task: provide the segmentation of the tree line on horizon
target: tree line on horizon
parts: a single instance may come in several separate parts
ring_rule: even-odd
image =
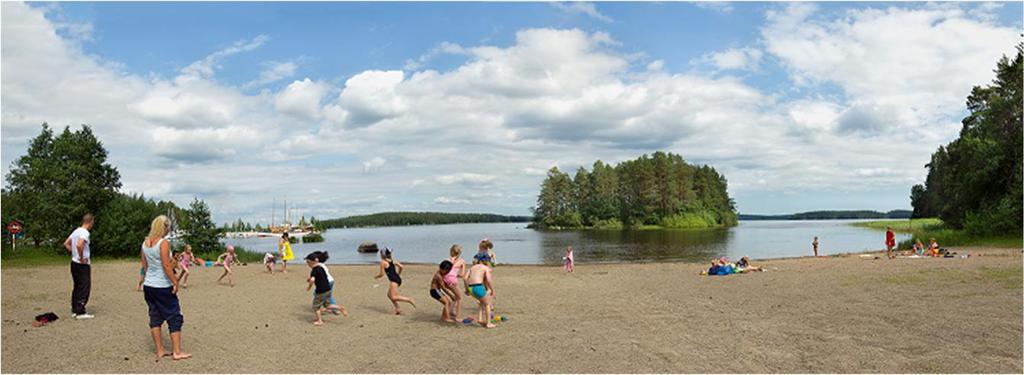
[[[728,195],[726,178],[711,167],[690,165],[680,155],[658,151],[649,156],[645,154],[636,159],[624,161],[614,166],[596,160],[590,171],[580,166],[573,177],[553,166],[541,184],[534,213],[534,224],[541,228],[616,228],[654,225],[669,228],[700,228],[737,225],[737,215],[734,202]]]
[[[1015,58],[1002,57],[997,63],[995,80],[987,86],[975,86],[965,102],[969,113],[963,120],[958,138],[936,150],[927,166],[928,172],[925,183],[913,186],[910,193],[914,217],[938,217],[949,227],[980,235],[1020,235],[1023,228],[1024,208],[1022,182],[1022,148],[1022,138],[1024,97],[1022,97],[1022,74],[1024,55],[1024,43],[1020,43]]]
[[[86,124],[74,132],[67,127],[58,135],[44,122],[39,133],[29,144],[26,154],[14,161],[6,178],[7,185],[1,190],[3,206],[0,210],[0,220],[4,224],[3,241],[8,244],[11,239],[6,227],[7,223],[18,219],[23,225],[22,235],[33,244],[63,251],[62,242],[80,223],[86,212],[95,215],[90,247],[95,256],[127,257],[138,256],[141,243],[149,231],[151,222],[157,215],[166,214],[185,235],[184,239],[199,255],[219,252],[219,233],[206,203],[196,197],[187,208],[179,207],[172,202],[148,199],[142,195],[121,192],[120,172],[107,162],[107,151]]]
[[[317,223],[325,229],[337,228],[387,226],[430,225],[464,223],[495,223],[518,222],[528,222],[531,218],[523,216],[511,216],[492,214],[470,213],[417,212],[383,212],[365,215],[358,215],[334,219],[321,220]]]
[[[821,210],[817,211],[811,211],[792,214],[773,215],[739,214],[739,220],[825,220],[848,219],[908,219],[912,217],[912,211],[908,210],[893,210],[886,212],[882,212],[870,210]]]

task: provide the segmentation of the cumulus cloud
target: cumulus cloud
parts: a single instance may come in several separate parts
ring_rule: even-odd
[[[452,198],[444,196],[434,198],[434,203],[442,205],[465,204],[471,203],[470,201],[465,199],[456,198]]]
[[[321,82],[315,82],[308,78],[299,81],[295,81],[277,94],[274,102],[274,106],[277,111],[307,119],[317,119],[321,117],[321,98],[332,88],[328,84]]]

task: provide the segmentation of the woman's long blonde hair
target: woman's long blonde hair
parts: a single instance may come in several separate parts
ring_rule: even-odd
[[[164,237],[169,231],[169,220],[167,216],[163,215],[159,215],[152,221],[150,230],[147,238],[156,239]]]

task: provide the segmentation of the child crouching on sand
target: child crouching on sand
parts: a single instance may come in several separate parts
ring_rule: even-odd
[[[266,252],[263,261],[268,273],[274,274],[274,268],[276,264],[276,258],[274,254],[268,252],[267,254]]]
[[[327,310],[338,311],[344,316],[348,316],[347,310],[333,301],[332,290],[333,277],[331,277],[326,266],[321,262],[327,260],[327,254],[323,252],[314,252],[307,255],[305,259],[311,270],[310,278],[308,279],[307,292],[315,286],[313,301],[312,306],[316,319],[313,324],[319,326],[323,324],[322,315],[323,311]]]
[[[431,281],[429,294],[433,298],[440,302],[443,306],[441,318],[442,322],[454,323],[456,322],[452,315],[451,306],[457,293],[445,281],[445,277],[451,270],[453,266],[452,261],[445,260],[440,263],[438,271],[434,273]]]
[[[486,328],[492,328],[496,327],[491,321],[490,311],[495,295],[492,285],[492,269],[487,265],[478,260],[474,264],[470,269],[467,279],[470,294],[478,300],[478,311],[477,322]]]

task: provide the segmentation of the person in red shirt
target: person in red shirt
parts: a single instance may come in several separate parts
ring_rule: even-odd
[[[887,250],[887,257],[890,259],[894,259],[895,257],[893,253],[893,249],[895,248],[896,244],[895,239],[895,235],[891,227],[887,227],[886,236],[886,242],[885,242]]]

